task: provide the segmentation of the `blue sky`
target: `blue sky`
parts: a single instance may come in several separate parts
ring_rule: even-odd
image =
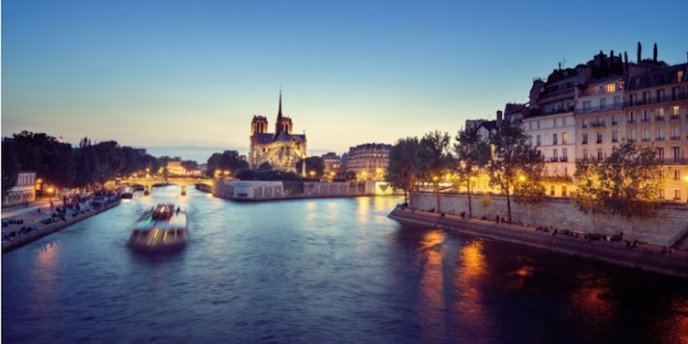
[[[284,93],[284,112],[293,118],[295,132],[307,132],[309,151],[345,151],[351,146],[366,142],[393,143],[396,139],[438,129],[455,133],[466,119],[490,117],[507,102],[526,101],[532,78],[545,76],[565,58],[569,67],[587,61],[600,50],[628,51],[633,60],[637,40],[644,43],[644,56],[650,56],[653,42],[658,42],[660,58],[670,63],[685,63],[688,46],[686,20],[688,1],[666,1],[657,6],[645,1],[592,2],[520,1],[511,2],[395,1],[57,1],[4,0],[2,11],[2,136],[25,129],[44,132],[75,142],[85,135],[97,140],[114,139],[122,144],[146,147],[193,146],[224,147],[247,151],[250,120],[254,113],[265,115],[273,126],[280,84]]]

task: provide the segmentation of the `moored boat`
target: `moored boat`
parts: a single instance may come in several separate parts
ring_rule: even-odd
[[[145,212],[138,220],[134,226],[128,242],[129,246],[134,249],[144,251],[160,251],[175,250],[183,248],[186,244],[188,240],[187,221],[187,214],[178,207],[173,204],[158,204],[153,208]]]

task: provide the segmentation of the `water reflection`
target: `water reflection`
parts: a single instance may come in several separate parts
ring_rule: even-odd
[[[443,267],[442,245],[445,239],[446,235],[442,230],[428,230],[423,236],[419,249],[419,267],[420,279],[419,284],[418,311],[425,340],[432,340],[439,334],[445,333],[446,329],[446,321],[444,280]]]
[[[486,264],[486,258],[483,252],[484,247],[482,242],[477,240],[464,245],[461,249],[456,274],[456,290],[461,291],[454,303],[453,307],[459,316],[459,321],[466,332],[477,334],[483,333],[492,328],[486,312],[482,292],[482,287],[483,279],[488,277],[488,270]]]

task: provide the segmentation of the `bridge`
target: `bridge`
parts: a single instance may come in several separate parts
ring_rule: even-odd
[[[156,186],[160,186],[168,184],[172,184],[180,186],[183,194],[190,185],[194,186],[197,184],[204,184],[209,186],[213,186],[213,179],[204,177],[169,177],[165,178],[160,176],[153,176],[151,177],[140,177],[123,179],[115,181],[115,187],[128,185],[129,186],[141,185],[146,190],[151,191],[152,187]]]

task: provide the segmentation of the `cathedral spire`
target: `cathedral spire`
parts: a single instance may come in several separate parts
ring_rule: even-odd
[[[279,135],[283,130],[282,117],[283,119],[282,110],[282,91],[280,87],[279,102],[277,118],[275,125],[275,136]]]

